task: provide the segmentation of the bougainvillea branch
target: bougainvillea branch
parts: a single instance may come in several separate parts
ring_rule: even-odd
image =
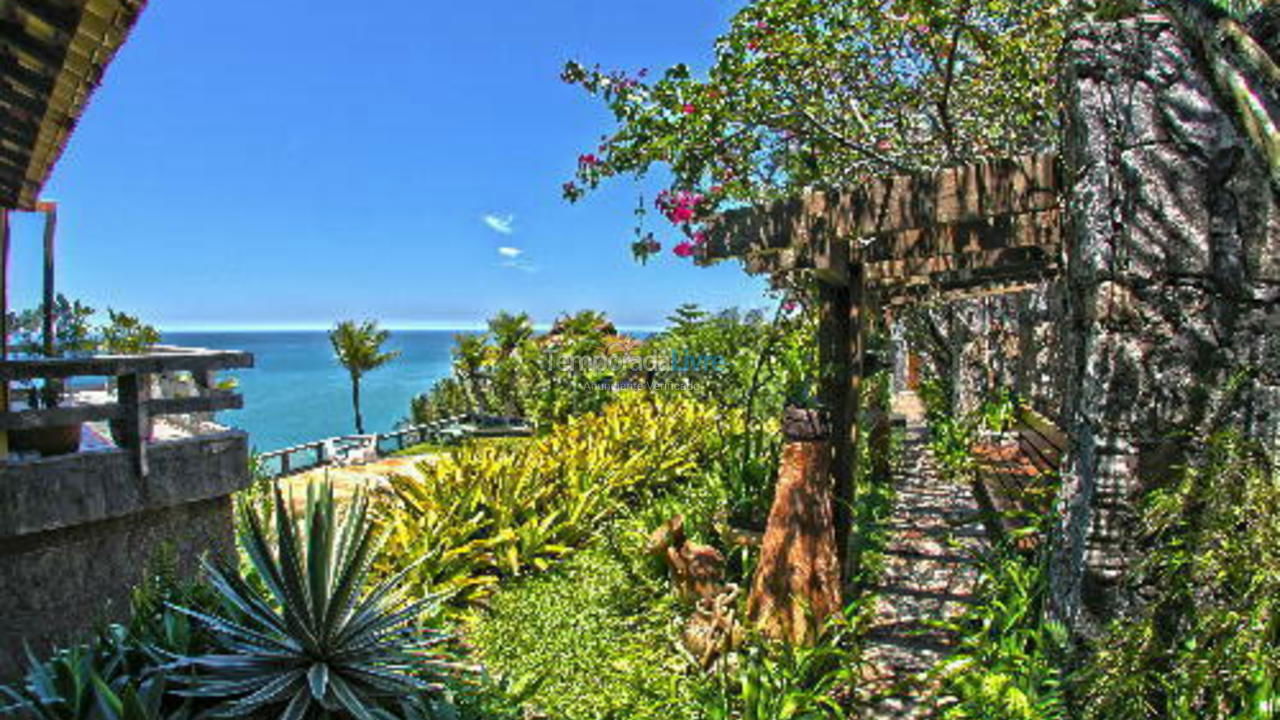
[[[658,166],[672,178],[657,208],[684,237],[672,247],[676,255],[698,257],[700,221],[726,207],[765,201],[807,186],[848,184],[876,173],[924,170],[992,155],[1010,155],[1046,149],[1057,137],[1056,57],[1071,10],[1071,0],[755,0],[739,11],[715,47],[715,61],[704,76],[696,77],[686,65],[675,65],[661,73],[608,71],[567,62],[562,78],[604,101],[617,123],[594,150],[580,156],[575,178],[564,186],[564,197],[574,202],[609,178],[620,176],[642,177]],[[632,248],[642,260],[657,241],[640,232]]]

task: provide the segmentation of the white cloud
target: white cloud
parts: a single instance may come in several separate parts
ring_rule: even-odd
[[[509,259],[498,264],[502,267],[516,270],[527,273],[537,273],[539,268],[529,261],[521,259]]]
[[[513,259],[519,257],[523,252],[521,249],[513,247],[504,247],[506,246],[497,248],[498,253],[504,257]]]
[[[514,233],[514,226],[515,216],[511,215],[501,216],[493,214],[487,214],[482,217],[482,221],[491,229],[501,234],[510,235]]]

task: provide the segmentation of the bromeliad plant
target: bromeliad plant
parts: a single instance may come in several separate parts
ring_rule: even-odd
[[[526,445],[508,449],[482,444],[467,444],[445,456],[418,466],[418,478],[391,477],[394,498],[377,506],[377,522],[388,531],[388,542],[375,563],[378,575],[397,574],[404,558],[419,558],[404,579],[415,594],[445,593],[461,606],[485,597],[500,578],[544,570],[590,538],[603,520],[622,509],[625,503],[671,486],[691,475],[719,451],[713,427],[741,422],[735,417],[718,417],[714,410],[683,399],[665,399],[628,391],[601,411],[571,419]]]
[[[367,498],[358,492],[340,520],[331,484],[326,481],[309,486],[304,517],[296,518],[278,489],[274,493],[275,549],[260,516],[242,505],[239,542],[255,574],[252,580],[233,570],[206,563],[208,577],[230,612],[220,615],[177,607],[212,631],[219,652],[178,659],[171,669],[197,671],[180,677],[190,685],[183,694],[222,701],[215,711],[228,716],[254,715],[271,710],[286,720],[335,714],[366,720],[391,716],[392,709],[414,713],[404,707],[439,689],[436,682],[454,669],[439,650],[448,636],[418,624],[432,598],[407,603],[402,579],[412,566],[387,578],[373,590],[365,591],[370,564],[380,545],[367,518]]]

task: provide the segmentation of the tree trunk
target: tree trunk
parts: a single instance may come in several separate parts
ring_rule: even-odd
[[[773,503],[748,601],[748,616],[760,631],[769,637],[799,645],[812,645],[819,639],[827,619],[841,611],[840,573],[832,501],[833,479],[830,474],[832,459],[829,421],[817,411],[788,408],[784,421],[785,444]]]
[[[363,421],[360,408],[360,377],[352,375],[352,398],[355,420],[356,430],[357,434],[364,435],[364,430]]]

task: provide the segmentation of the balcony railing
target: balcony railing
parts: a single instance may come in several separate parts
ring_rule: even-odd
[[[241,408],[244,400],[237,392],[218,388],[216,372],[220,370],[252,367],[254,361],[251,353],[162,346],[144,354],[0,361],[0,383],[7,387],[14,381],[114,377],[117,402],[16,410],[0,411],[0,431],[30,430],[105,421],[112,423],[117,445],[133,454],[135,471],[143,478],[148,474],[147,449],[153,418],[158,416],[213,412]],[[152,398],[149,391],[152,375],[190,372],[198,392],[194,397],[172,398]]]

